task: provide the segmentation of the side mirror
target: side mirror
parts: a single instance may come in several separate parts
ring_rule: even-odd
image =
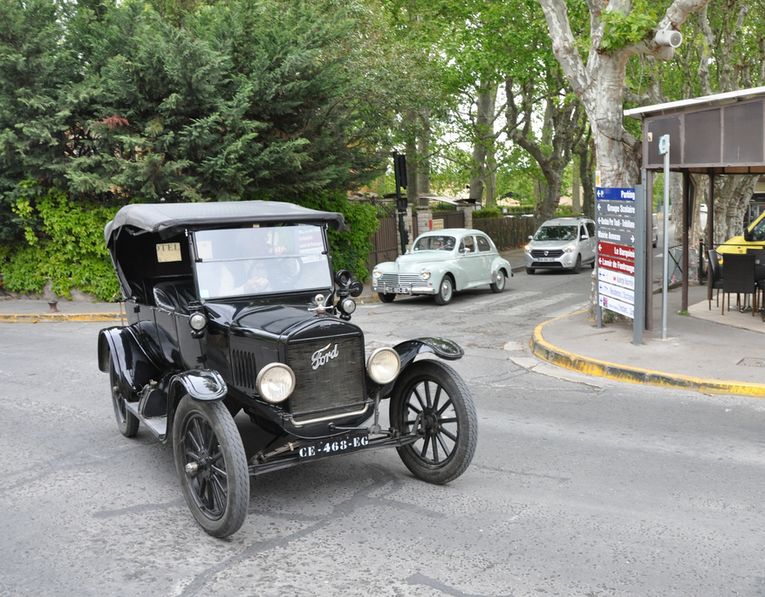
[[[529,235],[528,238],[529,241],[533,240],[533,236],[531,235]]]
[[[580,240],[585,241],[583,240],[588,240],[588,237],[585,235],[581,235],[580,238]]]

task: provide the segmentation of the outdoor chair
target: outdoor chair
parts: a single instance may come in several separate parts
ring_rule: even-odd
[[[713,290],[717,290],[716,297],[716,306],[719,306],[719,295],[720,291],[723,287],[722,269],[719,260],[719,255],[716,250],[710,249],[707,253],[708,263],[707,290],[709,309],[711,311],[711,301]]]
[[[747,254],[753,255],[755,259],[754,270],[755,286],[753,310],[753,314],[762,310],[762,302],[765,298],[765,249],[751,249],[747,250]]]
[[[725,254],[724,258],[723,267],[723,295],[722,314],[725,314],[725,300],[727,295],[728,303],[728,310],[730,310],[730,293],[736,293],[737,297],[737,306],[742,310],[741,296],[743,293],[745,305],[747,295],[754,294],[755,290],[754,267],[755,263],[755,259],[754,255]]]

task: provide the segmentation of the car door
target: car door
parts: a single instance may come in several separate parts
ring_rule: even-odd
[[[459,251],[459,263],[460,269],[463,274],[464,281],[462,285],[458,282],[458,288],[476,286],[480,277],[480,261],[482,258],[478,253],[475,239],[473,235],[465,235],[460,242]]]
[[[492,265],[495,255],[491,243],[488,238],[483,235],[475,235],[477,252],[480,262],[480,271],[477,272],[476,280],[476,284],[490,284],[492,281]]]
[[[588,255],[587,260],[593,260],[594,262],[595,257],[596,241],[595,226],[594,222],[589,221],[585,223],[585,227],[589,237],[587,242],[588,250]]]

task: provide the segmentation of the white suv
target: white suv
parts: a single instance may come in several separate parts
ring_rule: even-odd
[[[545,221],[539,228],[533,236],[529,237],[529,242],[525,247],[525,258],[526,272],[533,275],[537,269],[564,269],[578,272],[582,266],[588,264],[594,269],[596,254],[596,246],[595,223],[592,219],[581,217],[562,217]]]

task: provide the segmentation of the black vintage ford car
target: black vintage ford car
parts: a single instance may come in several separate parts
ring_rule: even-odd
[[[183,495],[197,522],[211,535],[222,537],[237,532],[246,517],[251,477],[317,459],[386,446],[396,447],[405,465],[416,477],[432,483],[445,484],[463,473],[473,457],[477,435],[476,416],[470,392],[457,372],[437,358],[416,358],[424,352],[451,361],[464,355],[459,345],[441,338],[418,338],[366,352],[363,331],[349,321],[362,286],[343,270],[333,275],[326,228],[343,228],[342,214],[317,211],[281,202],[246,201],[186,204],[140,204],[123,207],[105,228],[105,237],[124,297],[128,325],[102,329],[98,339],[99,370],[109,373],[114,411],[121,434],[132,438],[142,426],[162,442],[171,441]],[[243,411],[255,425],[257,437],[248,437],[248,445],[258,445],[248,459],[234,416]],[[389,401],[389,417],[381,417],[381,403]]]

